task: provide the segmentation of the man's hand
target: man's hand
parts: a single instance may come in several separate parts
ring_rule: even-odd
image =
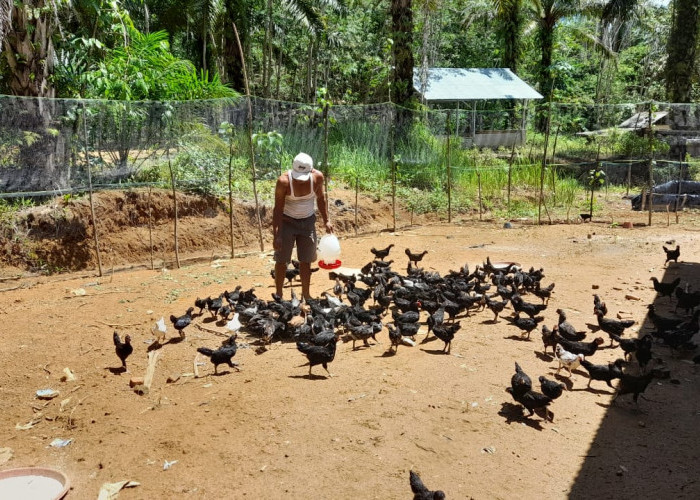
[[[331,222],[329,221],[325,223],[326,232],[330,234],[331,233],[333,233],[333,226]]]
[[[273,240],[273,249],[277,251],[281,249],[282,244],[281,237],[279,233],[278,233],[274,235]]]

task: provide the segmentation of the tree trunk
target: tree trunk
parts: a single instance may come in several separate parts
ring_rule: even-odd
[[[394,68],[392,86],[392,101],[404,107],[409,107],[410,101],[414,95],[413,80],[414,59],[412,50],[413,34],[413,19],[412,0],[391,0],[390,11],[392,21],[393,43],[392,47],[394,63]]]
[[[71,134],[69,127],[62,127],[53,117],[60,114],[60,105],[55,101],[47,99],[18,99],[11,103],[12,109],[3,113],[6,126],[27,134],[33,134],[36,139],[22,147],[17,160],[17,174],[7,186],[6,190],[50,190],[66,188],[69,171],[67,164],[63,172],[56,172],[56,162],[65,158],[66,134]],[[54,98],[55,90],[50,79],[53,72],[54,49],[52,39],[55,29],[55,19],[53,11],[43,0],[27,0],[23,2],[15,2],[10,13],[11,23],[4,39],[4,55],[10,74],[9,86],[14,95],[26,97]],[[5,0],[0,0],[0,12],[8,14],[4,7]]]
[[[547,125],[547,119],[546,106],[552,97],[553,89],[553,80],[550,68],[552,64],[554,37],[554,23],[543,22],[540,27],[538,35],[540,44],[541,56],[538,74],[539,91],[543,96],[543,100],[539,107],[539,110],[536,116],[536,127],[538,131],[544,132]]]
[[[11,24],[12,0],[0,0],[0,47],[2,47],[4,38],[6,33],[10,30]]]
[[[697,53],[698,31],[700,24],[700,6],[698,0],[676,0],[674,16],[668,46],[668,55],[666,67],[666,83],[667,99],[672,103],[686,103],[691,102],[691,92]]]

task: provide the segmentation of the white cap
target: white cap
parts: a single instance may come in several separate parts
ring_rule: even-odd
[[[301,152],[294,158],[292,166],[292,178],[296,180],[302,181],[306,181],[310,178],[311,172],[313,168],[313,160],[308,154]]]

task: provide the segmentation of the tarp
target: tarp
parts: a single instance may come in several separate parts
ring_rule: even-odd
[[[665,210],[667,205],[671,211],[675,211],[677,202],[678,209],[689,206],[696,207],[700,206],[700,182],[696,181],[681,181],[680,190],[679,195],[679,181],[672,181],[656,186],[652,189],[653,197],[653,208]],[[632,210],[641,210],[642,206],[642,195],[640,194],[631,199]]]

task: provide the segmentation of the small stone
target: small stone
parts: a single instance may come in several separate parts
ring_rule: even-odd
[[[626,294],[625,297],[625,299],[629,300],[633,300],[637,301],[642,299],[641,298],[637,296],[630,294]]]
[[[504,222],[503,228],[506,229],[511,229],[513,227],[511,223],[510,222],[506,222],[505,224]]]
[[[624,223],[623,221],[622,227],[626,229],[629,229],[633,227],[633,223],[629,221],[625,221]]]
[[[142,377],[132,377],[129,382],[130,388],[134,388],[138,385],[143,385],[144,383],[144,378]]]
[[[169,377],[166,379],[166,383],[174,383],[178,381],[181,375],[177,373],[167,376]]]
[[[597,290],[600,288],[600,285],[594,284],[592,285],[592,289]]]

